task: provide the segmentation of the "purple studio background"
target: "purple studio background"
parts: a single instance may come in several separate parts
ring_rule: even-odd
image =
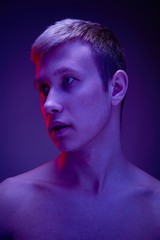
[[[31,45],[41,32],[48,26],[59,20],[66,18],[80,18],[100,22],[111,28],[118,38],[125,51],[128,66],[129,86],[124,109],[122,134],[124,150],[129,160],[156,178],[160,179],[160,132],[159,128],[160,116],[160,96],[159,91],[160,87],[159,62],[160,49],[159,45],[160,39],[158,6],[153,1],[144,4],[133,1],[123,2],[119,1],[115,2],[97,0],[89,2],[83,0],[61,1],[49,1],[41,2],[36,1],[19,3],[15,1],[12,3],[0,2],[1,35],[0,39],[1,43],[0,60],[0,107],[1,111],[0,124],[0,182],[8,177],[13,176],[27,171],[53,159],[59,153],[54,146],[48,136],[43,119],[40,112],[38,95],[33,85],[34,75],[34,66],[30,59],[30,53]]]

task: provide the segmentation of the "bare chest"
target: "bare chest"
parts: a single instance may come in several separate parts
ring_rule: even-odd
[[[31,202],[26,208],[19,212],[14,227],[15,236],[16,240],[57,240],[99,240],[97,239],[106,240],[130,240],[134,239],[139,240],[143,239],[148,240],[154,239],[155,231],[154,224],[149,220],[151,217],[148,211],[144,206],[140,206],[120,199],[114,200],[103,200],[93,201],[92,199],[84,200],[80,198],[79,199],[71,198],[71,196],[64,197],[64,196],[53,197],[48,195],[42,198],[33,199],[35,200],[35,202]]]

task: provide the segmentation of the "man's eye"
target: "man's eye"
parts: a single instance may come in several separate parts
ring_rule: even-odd
[[[48,86],[50,85],[44,84],[40,85],[39,88],[40,94],[44,95],[42,96],[47,96],[49,92],[50,87]]]
[[[67,87],[75,81],[75,78],[73,77],[64,77],[62,83],[62,87],[65,88]]]

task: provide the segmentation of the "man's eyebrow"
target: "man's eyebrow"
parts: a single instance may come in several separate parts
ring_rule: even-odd
[[[64,67],[57,69],[54,73],[54,75],[60,75],[66,73],[70,73],[77,74],[78,72],[78,71],[70,67]]]

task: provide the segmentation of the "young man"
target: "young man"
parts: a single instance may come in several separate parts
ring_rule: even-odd
[[[143,240],[160,239],[160,182],[126,161],[121,145],[121,132],[120,123],[122,106],[127,89],[128,81],[125,59],[123,52],[111,30],[97,23],[74,19],[64,19],[47,28],[36,40],[32,48],[32,58],[36,67],[35,85],[40,94],[40,105],[49,135],[54,143],[62,153],[56,159],[28,172],[6,180],[0,186],[0,239],[34,240]]]

